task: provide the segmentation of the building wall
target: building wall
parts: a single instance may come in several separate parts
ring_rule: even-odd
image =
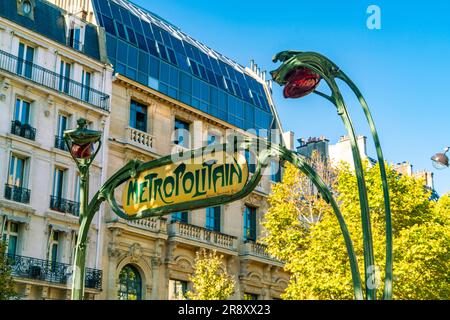
[[[68,152],[55,147],[55,136],[57,132],[59,113],[68,116],[67,129],[74,128],[79,117],[86,118],[91,124],[92,129],[104,131],[108,124],[108,112],[59,91],[43,86],[37,76],[38,69],[33,69],[33,81],[19,76],[11,66],[11,62],[16,64],[20,41],[35,48],[33,63],[53,72],[57,71],[61,58],[71,62],[73,66],[71,80],[80,81],[82,70],[89,70],[92,74],[91,87],[101,91],[108,95],[111,89],[106,80],[111,78],[112,70],[109,66],[48,38],[44,35],[33,32],[24,27],[5,18],[0,18],[0,48],[1,52],[0,75],[0,233],[7,234],[8,223],[15,222],[19,223],[18,242],[15,260],[20,267],[13,269],[22,276],[16,278],[18,291],[23,299],[64,299],[70,296],[70,278],[75,238],[78,231],[78,217],[69,211],[65,213],[50,209],[50,198],[52,194],[54,171],[56,167],[66,169],[63,195],[66,200],[74,201],[75,185],[77,169]],[[30,203],[22,203],[7,196],[7,187],[11,154],[27,158],[27,169],[25,173],[26,188],[30,190]],[[29,123],[36,131],[35,139],[31,140],[12,133],[11,127],[17,98],[23,99],[31,103]],[[100,268],[97,252],[100,245],[98,222],[94,220],[89,235],[89,243],[87,267]],[[105,160],[105,155],[100,153],[92,165],[90,183],[91,197],[102,183],[102,170]],[[51,239],[54,232],[59,234],[57,262],[65,265],[56,264],[50,270],[47,263],[51,258]],[[31,266],[40,266],[40,275],[31,276]],[[86,294],[91,299],[100,292],[89,288]],[[17,58],[10,58],[9,54]],[[55,76],[54,81],[59,81]]]
[[[67,169],[65,198],[74,201],[76,168],[68,152],[55,147],[58,113],[69,115],[68,128],[75,128],[77,119],[84,117],[91,123],[90,128],[103,132],[102,149],[91,166],[90,193],[91,197],[110,176],[132,159],[148,161],[174,152],[180,148],[172,143],[175,117],[190,123],[191,139],[190,148],[202,147],[207,139],[208,132],[221,135],[224,143],[226,130],[243,131],[225,122],[117,74],[112,77],[112,68],[107,63],[102,29],[98,28],[100,54],[97,59],[69,47],[67,40],[70,22],[74,19],[75,8],[85,9],[87,14],[76,15],[95,23],[90,1],[51,1],[56,7],[41,0],[34,0],[40,11],[50,7],[53,14],[64,18],[65,27],[57,29],[66,34],[47,34],[34,32],[19,24],[23,17],[12,19],[0,17],[0,56],[10,54],[17,60],[19,41],[35,48],[33,63],[57,74],[62,60],[72,63],[71,79],[80,82],[83,70],[89,70],[93,75],[91,86],[109,97],[107,109],[86,103],[65,92],[43,85],[42,80],[31,81],[0,62],[0,108],[4,116],[0,117],[0,222],[7,227],[7,221],[19,222],[19,241],[14,261],[25,261],[26,271],[15,268],[18,293],[25,299],[70,299],[71,269],[76,235],[78,231],[78,217],[70,213],[62,213],[49,208],[55,166]],[[259,299],[278,298],[287,285],[289,277],[283,270],[283,264],[267,255],[265,245],[255,242],[243,240],[243,218],[246,204],[257,209],[257,239],[261,236],[261,221],[268,205],[266,200],[272,183],[266,176],[252,194],[245,199],[221,206],[221,233],[205,230],[206,209],[196,210],[190,213],[188,223],[172,222],[170,217],[146,219],[132,222],[120,219],[110,211],[107,205],[103,205],[93,222],[89,235],[87,266],[102,271],[102,291],[86,287],[87,299],[118,299],[119,275],[124,266],[131,265],[136,269],[142,281],[140,297],[144,299],[175,299],[171,291],[176,280],[188,281],[193,271],[195,254],[200,248],[215,249],[222,254],[227,271],[234,275],[237,285],[233,298],[242,299],[245,293],[257,294]],[[29,204],[6,199],[6,187],[11,153],[29,157],[28,183],[26,187],[32,191]],[[36,129],[35,141],[12,134],[11,129],[16,97],[23,97],[31,102],[30,125]],[[132,98],[148,107],[147,131],[143,132],[130,127],[130,102]],[[31,267],[36,265],[49,266],[52,238],[55,231],[59,231],[60,255],[55,266],[42,270],[48,278],[36,278]],[[269,91],[264,78],[259,79],[267,95]],[[250,69],[245,68],[251,78],[260,77]],[[8,0],[8,11],[15,6],[15,1]],[[68,278],[50,279],[62,273]],[[69,11],[56,12],[57,5]],[[10,232],[3,227],[2,234]]]
[[[257,294],[259,299],[267,299],[278,298],[287,284],[288,276],[283,270],[282,263],[271,258],[266,254],[264,245],[243,242],[243,219],[245,204],[257,207],[257,233],[259,239],[262,231],[259,223],[267,209],[268,205],[266,200],[271,184],[268,177],[264,177],[258,189],[245,199],[221,206],[221,232],[217,233],[205,230],[206,209],[195,210],[189,213],[188,224],[172,222],[170,215],[162,218],[154,218],[133,222],[128,222],[118,218],[108,210],[105,216],[105,239],[103,251],[103,270],[108,276],[104,278],[104,289],[100,298],[111,299],[118,299],[119,275],[124,266],[133,265],[138,271],[142,280],[142,299],[169,299],[176,298],[171,291],[173,280],[188,281],[194,270],[195,253],[201,248],[214,249],[224,256],[224,264],[230,274],[234,275],[237,283],[233,299],[242,299],[245,292]],[[190,146],[194,148],[204,146],[209,132],[221,135],[223,140],[227,129],[238,129],[212,118],[188,106],[176,103],[153,90],[142,86],[119,75],[113,84],[111,127],[108,146],[109,150],[108,177],[132,159],[147,161],[175,152],[177,148],[173,143],[174,125],[175,117],[190,122]],[[148,107],[147,132],[140,132],[141,135],[148,135],[151,141],[150,145],[138,144],[130,138],[130,127],[130,100],[138,101]],[[219,237],[219,241],[213,241],[215,234]]]

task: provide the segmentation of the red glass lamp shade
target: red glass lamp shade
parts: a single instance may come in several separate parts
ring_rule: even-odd
[[[304,67],[300,67],[291,71],[287,74],[285,78],[286,84],[285,83],[283,94],[285,98],[299,98],[307,95],[314,91],[318,85],[321,79],[320,76],[309,69]]]
[[[85,144],[78,145],[80,144],[72,144],[72,146],[70,152],[74,158],[79,159],[85,159],[90,157],[91,155],[91,153],[92,143],[85,143]]]

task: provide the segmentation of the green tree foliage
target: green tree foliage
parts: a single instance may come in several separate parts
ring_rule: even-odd
[[[8,264],[8,259],[5,253],[6,251],[6,244],[0,240],[0,300],[7,300],[16,298],[16,293],[14,287],[14,283],[13,278],[11,274],[11,267],[9,263]]]
[[[269,197],[270,207],[263,222],[266,232],[265,241],[268,245],[269,253],[286,262],[285,269],[291,273],[290,283],[283,296],[284,299],[354,299],[348,258],[343,238],[337,221],[330,207],[310,190],[301,187],[307,179],[293,166],[288,163],[282,182],[273,187],[273,192]],[[425,188],[423,180],[401,175],[388,166],[387,171],[390,193],[393,224],[394,258],[393,299],[447,299],[450,295],[450,195],[442,196],[438,202],[429,201],[430,192]],[[362,278],[364,280],[362,231],[357,183],[355,173],[343,163],[339,168],[337,176],[331,183],[352,237]],[[382,297],[385,257],[385,229],[384,202],[378,164],[370,168],[366,163],[365,172],[373,233],[375,260],[378,272],[378,298]],[[310,211],[318,218],[305,225],[304,213]]]
[[[233,293],[235,284],[234,277],[227,274],[226,269],[222,264],[223,256],[216,253],[216,251],[207,251],[203,249],[197,253],[196,255],[194,275],[189,278],[193,285],[193,290],[186,293],[186,298],[193,300],[227,300]]]

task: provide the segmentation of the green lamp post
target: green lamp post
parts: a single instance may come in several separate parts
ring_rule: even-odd
[[[327,58],[320,54],[314,52],[284,51],[279,53],[273,58],[274,63],[279,61],[283,63],[278,69],[271,72],[273,80],[284,87],[283,93],[285,98],[299,98],[312,93],[318,94],[333,103],[347,130],[350,140],[358,185],[362,223],[364,251],[364,262],[366,286],[366,298],[370,300],[376,299],[376,286],[373,282],[375,278],[375,265],[369,208],[363,168],[354,129],[342,95],[336,81],[337,78],[346,83],[357,97],[363,109],[370,128],[377,152],[377,156],[379,164],[385,204],[386,226],[386,252],[385,281],[383,298],[388,300],[392,298],[392,232],[389,194],[384,160],[382,151],[375,125],[366,101],[357,87],[345,74],[340,68]],[[322,78],[332,91],[330,96],[316,90]]]
[[[77,122],[78,126],[76,129],[64,131],[64,139],[72,157],[77,165],[80,176],[80,204],[79,221],[80,227],[76,247],[72,279],[72,300],[82,300],[84,296],[85,278],[86,242],[90,224],[92,220],[93,214],[89,214],[88,210],[89,194],[89,168],[100,149],[101,145],[101,132],[88,129],[86,120],[81,118]]]
[[[443,153],[437,153],[431,157],[432,163],[435,169],[441,170],[449,167],[449,159],[447,155],[446,154],[450,149],[450,147],[446,147]]]

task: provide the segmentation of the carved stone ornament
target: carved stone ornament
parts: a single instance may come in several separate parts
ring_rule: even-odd
[[[137,262],[142,256],[143,254],[143,250],[140,244],[136,243],[130,247],[129,254],[133,262]]]

